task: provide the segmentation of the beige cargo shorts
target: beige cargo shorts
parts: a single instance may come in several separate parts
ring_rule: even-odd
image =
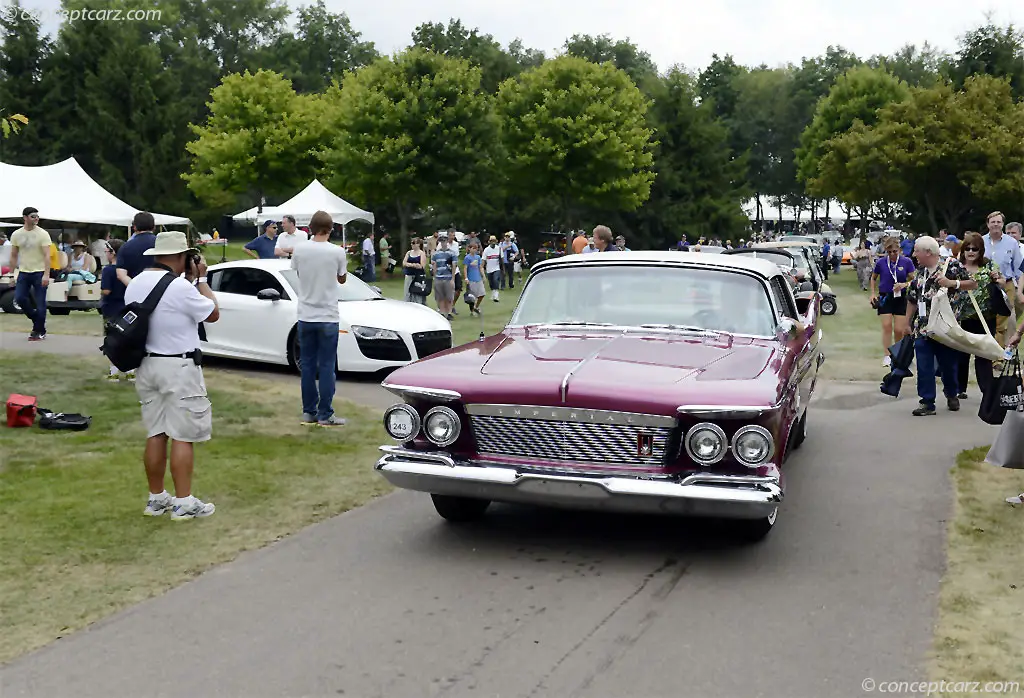
[[[146,357],[136,372],[136,388],[141,406],[142,419],[149,438],[165,434],[171,439],[182,442],[207,442],[212,436],[212,405],[207,396],[202,368],[189,359],[165,357]]]

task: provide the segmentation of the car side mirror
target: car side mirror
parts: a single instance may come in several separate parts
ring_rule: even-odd
[[[781,341],[789,341],[795,336],[797,324],[793,319],[787,317],[783,317],[775,328],[775,336]]]
[[[380,287],[375,285],[371,285],[370,288],[376,292],[381,295],[383,295],[382,289]]]
[[[256,296],[257,300],[276,302],[282,299],[279,290],[268,288],[259,291]]]
[[[804,292],[809,292],[814,291],[813,284],[809,281],[804,281],[800,283],[798,290]]]

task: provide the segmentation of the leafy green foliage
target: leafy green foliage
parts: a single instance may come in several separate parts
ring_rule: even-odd
[[[911,88],[908,98],[881,108],[876,125],[857,124],[847,133],[835,139],[821,163],[820,176],[847,201],[858,202],[883,198],[923,210],[934,227],[941,223],[953,233],[962,229],[969,213],[1018,201],[1024,186],[1024,104],[1014,101],[1008,81],[986,76],[969,77],[961,92],[944,83],[930,88]]]
[[[41,83],[44,63],[51,52],[50,41],[41,33],[38,19],[27,12],[20,2],[15,1],[0,10],[0,103],[8,115],[0,118],[0,129],[4,139],[17,132],[20,138],[0,146],[0,159],[11,162],[27,161],[31,164],[43,164],[43,144],[35,115],[43,95]],[[30,125],[27,117],[28,113],[34,116]]]
[[[648,199],[653,179],[653,132],[645,120],[649,103],[627,74],[608,63],[597,65],[580,58],[564,55],[501,85],[498,96],[498,108],[504,122],[504,142],[509,154],[508,175],[512,186],[520,195],[560,203],[563,214],[571,217],[574,207],[586,206],[607,210],[634,210]]]
[[[907,85],[883,70],[864,66],[851,69],[836,81],[827,96],[819,100],[813,120],[801,136],[801,145],[796,154],[801,179],[807,181],[809,190],[815,195],[826,198],[835,196],[837,192],[830,190],[815,178],[820,160],[827,150],[831,139],[848,131],[857,121],[870,125],[876,122],[878,110],[889,103],[903,99],[908,93]]]
[[[186,146],[194,158],[190,172],[183,175],[189,187],[203,201],[224,206],[230,205],[238,194],[250,194],[252,203],[257,203],[264,194],[281,194],[294,191],[313,177],[317,161],[312,152],[312,145],[317,141],[322,121],[315,108],[317,97],[296,95],[289,81],[274,72],[261,70],[254,73],[228,75],[212,93],[210,115],[205,124],[192,127],[197,138]]]
[[[615,41],[607,34],[596,36],[575,34],[565,42],[564,47],[567,54],[598,64],[609,62],[627,74],[638,85],[643,85],[644,81],[657,75],[657,68],[648,54],[628,40]]]
[[[1007,78],[1010,84],[1015,98],[1024,97],[1024,34],[1012,25],[1002,28],[995,26],[991,22],[967,33],[961,38],[960,47],[948,70],[951,79],[958,88],[963,87],[970,76],[979,75],[987,75]]]
[[[463,59],[448,57],[416,47],[392,58],[383,58],[344,79],[342,84],[332,86],[323,97],[327,144],[319,150],[325,186],[368,204],[393,206],[399,217],[405,249],[410,223],[418,208],[433,204],[443,205],[486,196],[489,182],[493,182],[499,125],[493,111],[492,99],[481,90],[481,70]]]
[[[521,41],[517,40],[511,43],[507,52],[490,34],[483,34],[476,28],[469,30],[457,19],[452,19],[447,25],[431,22],[420,24],[412,34],[412,46],[422,48],[446,56],[465,59],[472,65],[480,68],[482,73],[481,84],[485,91],[493,94],[504,80],[517,75],[525,69],[543,63],[543,53],[524,49]]]

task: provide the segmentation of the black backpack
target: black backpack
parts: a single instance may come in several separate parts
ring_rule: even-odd
[[[123,372],[132,371],[138,368],[145,357],[150,317],[158,304],[167,287],[177,277],[171,272],[166,272],[143,302],[134,302],[126,305],[119,315],[112,318],[105,323],[106,332],[101,351],[117,369]]]

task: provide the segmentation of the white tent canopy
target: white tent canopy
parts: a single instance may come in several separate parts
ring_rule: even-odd
[[[106,190],[83,170],[76,159],[72,157],[58,163],[38,167],[18,166],[0,162],[0,218],[22,218],[22,210],[29,205],[37,208],[41,219],[54,221],[129,226],[139,209],[134,208]],[[188,218],[153,213],[156,225],[181,225],[191,223]]]
[[[277,206],[263,207],[262,212],[258,212],[258,208],[254,207],[233,216],[234,221],[258,221],[262,219],[280,220],[284,215],[293,215],[297,225],[307,225],[315,212],[321,210],[331,215],[335,223],[346,224],[354,220],[362,220],[374,224],[374,214],[361,209],[330,192],[319,180],[314,179],[306,188],[287,201]]]

